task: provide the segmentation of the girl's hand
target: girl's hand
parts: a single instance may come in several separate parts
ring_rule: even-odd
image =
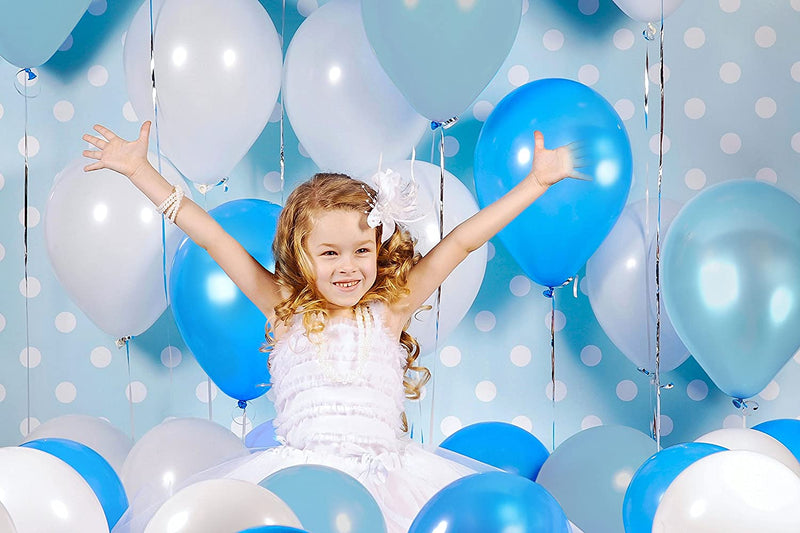
[[[585,164],[582,144],[578,141],[551,150],[545,149],[543,134],[539,131],[534,131],[535,144],[532,168],[529,177],[545,188],[550,186],[567,177],[584,180],[591,180],[591,177],[579,171]]]
[[[100,125],[95,125],[94,130],[101,134],[102,138],[87,134],[83,134],[83,139],[100,150],[83,150],[84,157],[99,160],[83,168],[86,172],[106,168],[116,171],[130,178],[140,169],[149,164],[147,158],[148,141],[151,123],[147,121],[141,125],[139,137],[134,141],[128,141],[117,136],[110,130]]]

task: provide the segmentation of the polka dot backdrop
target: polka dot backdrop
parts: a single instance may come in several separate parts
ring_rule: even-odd
[[[126,94],[122,57],[124,35],[137,7],[136,3],[95,0],[66,42],[29,84],[27,121],[30,180],[27,284],[23,274],[23,168],[25,108],[15,67],[0,61],[0,445],[16,444],[41,421],[72,412],[103,416],[125,431],[139,435],[169,416],[209,416],[238,434],[242,431],[242,414],[231,399],[210,386],[166,311],[153,326],[130,342],[130,374],[127,354],[81,312],[57,281],[46,255],[42,222],[50,188],[57,173],[84,148],[81,135],[99,122],[130,138],[138,132],[138,120]],[[416,437],[437,442],[467,424],[487,420],[507,421],[532,432],[549,447],[554,422],[557,443],[579,430],[603,424],[624,424],[648,432],[654,396],[648,378],[637,371],[606,336],[593,315],[583,283],[573,297],[572,288],[556,291],[555,388],[550,378],[550,302],[524,274],[500,243],[492,242],[482,290],[457,330],[441,342],[439,351],[421,359],[437,376],[424,388],[422,399],[407,406]],[[799,1],[751,2],[722,0],[686,3],[665,22],[664,197],[683,204],[710,185],[736,178],[759,179],[800,197],[797,174],[800,163],[800,53],[793,36],[800,22]],[[446,168],[473,191],[472,156],[481,126],[503,96],[528,81],[549,77],[573,78],[596,89],[614,106],[628,128],[636,163],[629,203],[654,194],[658,164],[659,90],[658,46],[642,37],[643,26],[627,18],[610,0],[525,1],[521,27],[513,50],[491,83],[445,137]],[[280,104],[251,150],[231,174],[227,191],[219,188],[195,197],[206,209],[236,198],[257,197],[280,203],[288,190],[317,169],[286,123],[286,186],[282,192],[279,165]],[[661,428],[665,445],[690,439],[716,428],[741,426],[742,418],[692,358],[662,379],[675,385],[663,393]],[[796,355],[757,397],[761,407],[749,423],[780,417],[800,417],[800,354]],[[300,0],[288,2],[285,45],[304,18],[325,2]],[[273,417],[274,409],[263,397],[248,407],[245,431]],[[645,129],[643,72],[648,46],[651,60],[649,124]],[[262,2],[280,28],[280,2]],[[430,153],[431,136],[422,139],[417,154]]]

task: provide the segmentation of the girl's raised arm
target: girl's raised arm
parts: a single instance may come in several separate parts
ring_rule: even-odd
[[[273,275],[259,263],[204,210],[188,198],[183,198],[175,222],[195,243],[205,249],[249,299],[270,319],[274,316],[274,308],[281,299],[280,289]],[[138,139],[130,141],[121,138],[105,127],[98,125],[93,127],[102,137],[85,134],[82,138],[99,150],[84,150],[83,155],[96,161],[83,169],[89,171],[107,168],[123,174],[156,205],[160,205],[172,192],[172,185],[159,174],[147,160],[147,153],[150,124],[149,120],[142,125]]]

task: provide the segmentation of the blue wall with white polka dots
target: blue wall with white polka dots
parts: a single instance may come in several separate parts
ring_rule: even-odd
[[[0,59],[0,445],[14,445],[35,425],[62,414],[81,413],[105,417],[124,431],[139,435],[168,416],[208,416],[239,433],[242,415],[234,400],[215,392],[182,340],[169,311],[130,344],[130,372],[125,352],[83,314],[57,281],[46,252],[42,220],[54,176],[84,148],[81,135],[100,122],[130,139],[138,130],[138,122],[126,92],[122,54],[125,33],[140,2],[95,0],[61,49],[39,69],[27,106],[15,87],[16,68]],[[582,429],[600,424],[623,424],[648,432],[652,415],[653,392],[649,382],[608,338],[592,312],[584,282],[556,293],[556,386],[553,394],[550,372],[550,302],[522,271],[499,242],[492,241],[482,289],[456,331],[440,343],[439,354],[425,354],[422,362],[436,373],[420,402],[409,404],[408,415],[427,441],[437,442],[463,425],[483,420],[506,420],[529,430],[550,447],[554,422],[557,443]],[[712,184],[739,178],[762,180],[800,198],[800,53],[795,34],[800,24],[800,0],[689,0],[665,22],[664,62],[665,94],[663,197],[682,205]],[[658,166],[659,100],[658,44],[642,38],[643,25],[628,18],[609,0],[525,0],[521,27],[512,51],[494,79],[445,137],[446,167],[473,191],[473,150],[483,122],[500,99],[516,87],[538,78],[565,77],[588,84],[612,103],[628,128],[635,160],[634,179],[628,202],[655,197]],[[691,358],[662,379],[675,385],[662,393],[662,434],[665,444],[686,441],[717,428],[743,424],[738,412]],[[235,198],[255,197],[282,202],[279,168],[280,111],[278,107],[252,149],[230,175],[229,189],[217,188],[194,198],[208,209]],[[800,417],[800,354],[795,356],[757,397],[760,409],[747,424],[774,418]],[[288,126],[286,136],[286,192],[316,170]],[[23,138],[28,128],[30,202],[26,290],[22,218],[24,177]],[[284,43],[319,3],[315,0],[287,1]],[[248,428],[272,418],[275,410],[263,397],[248,407]],[[650,54],[649,127],[645,128],[644,71],[647,48]],[[281,1],[261,0],[280,29]],[[431,137],[421,140],[418,153],[430,152]]]

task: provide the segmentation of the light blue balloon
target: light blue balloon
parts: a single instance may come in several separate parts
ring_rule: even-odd
[[[531,433],[512,424],[493,421],[477,423],[463,427],[445,439],[439,446],[501,469],[507,472],[516,474],[534,481],[542,465],[549,455],[547,448]]]
[[[265,526],[262,526],[251,528],[237,532],[240,533],[309,533],[304,530],[299,529],[287,526],[275,525],[269,525]]]
[[[281,469],[263,480],[258,484],[275,494],[289,506],[306,529],[315,533],[339,533],[343,522],[349,525],[348,533],[386,533],[385,521],[378,505],[367,489],[355,478],[339,470],[326,466],[310,464],[303,464]]]
[[[270,378],[267,366],[268,354],[259,351],[264,341],[265,316],[239,289],[203,249],[187,238],[180,245],[173,260],[169,288],[172,310],[180,333],[202,368],[224,393],[238,400],[247,401],[262,395],[268,389]],[[257,260],[268,269],[272,269],[274,264],[271,248],[280,207],[272,203],[256,199],[240,199],[224,203],[208,213]]]
[[[360,0],[366,34],[374,51],[384,70],[413,107],[422,115],[432,120],[442,122],[458,115],[470,105],[493,78],[507,56],[515,40],[522,14],[522,0],[473,0],[469,2],[430,0],[415,2],[395,0]]]
[[[29,441],[20,446],[30,448],[46,452],[56,457],[69,465],[83,477],[96,495],[103,509],[109,528],[113,528],[128,507],[128,500],[122,482],[111,465],[99,454],[87,446],[72,440],[57,438],[46,438]]]
[[[789,449],[796,458],[800,461],[800,420],[794,419],[775,419],[755,425],[752,429],[760,431],[771,436],[780,442]]]
[[[674,479],[691,464],[702,458],[717,452],[726,450],[726,448],[713,444],[692,442],[680,444],[664,449],[650,457],[635,473],[625,494],[623,502],[623,520],[625,533],[651,533],[656,510],[665,492]]]
[[[564,512],[553,497],[540,485],[523,477],[505,472],[488,472],[468,476],[455,481],[438,492],[423,506],[409,529],[409,533],[494,532],[569,533],[571,529]]]
[[[92,0],[9,0],[2,3],[0,11],[0,55],[10,63],[20,68],[36,67],[46,62],[64,42],[83,15]]]
[[[628,483],[634,473],[655,450],[655,442],[647,435],[628,426],[596,426],[579,432],[560,444],[545,462],[538,475],[537,482],[550,492],[560,504],[569,520],[584,531],[594,533],[618,533],[623,531],[622,506]]]
[[[546,147],[551,149],[576,141],[582,144],[586,165],[580,171],[593,177],[592,181],[565,179],[554,185],[497,235],[526,274],[535,282],[548,287],[557,287],[576,274],[608,234],[625,206],[632,179],[632,157],[628,135],[621,120],[612,107],[601,95],[581,83],[564,79],[542,79],[523,85],[502,99],[484,123],[476,145],[474,173],[477,196],[482,207],[494,202],[524,179],[531,170],[535,130],[543,131]]]
[[[664,304],[676,331],[692,354],[720,390],[735,398],[750,398],[761,391],[800,347],[800,240],[800,204],[792,196],[769,184],[746,180],[733,180],[716,185],[702,192],[684,206],[670,226],[663,245],[662,276]]]

